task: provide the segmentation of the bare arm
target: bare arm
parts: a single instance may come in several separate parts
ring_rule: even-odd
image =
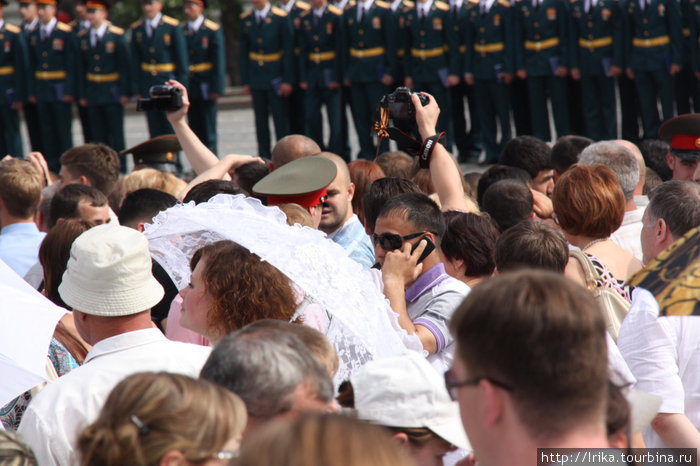
[[[659,413],[654,419],[651,424],[656,433],[661,437],[665,444],[672,448],[696,448],[700,449],[700,433],[684,414],[676,413]]]
[[[230,172],[243,165],[253,162],[265,163],[260,158],[247,155],[229,154],[219,161],[213,166],[204,171],[191,181],[179,196],[180,199],[184,198],[191,188],[196,185],[208,180],[216,179],[231,180]]]
[[[434,149],[431,157],[429,167],[432,181],[442,205],[442,211],[457,210],[468,211],[469,207],[466,201],[460,173],[454,160],[443,144],[438,144]],[[420,135],[424,139],[435,135],[437,121],[440,110],[435,100],[431,95],[424,93],[430,100],[427,106],[422,106],[417,95],[412,96],[413,103],[416,109],[416,119]]]

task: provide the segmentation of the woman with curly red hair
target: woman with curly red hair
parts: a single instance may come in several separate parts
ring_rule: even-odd
[[[292,282],[279,270],[242,246],[232,241],[224,240],[206,246],[196,251],[191,260],[190,265],[192,272],[189,285],[179,292],[183,299],[181,325],[203,335],[213,343],[229,333],[259,319],[273,319],[291,321],[298,306]]]

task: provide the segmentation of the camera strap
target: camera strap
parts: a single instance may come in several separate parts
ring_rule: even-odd
[[[419,160],[419,164],[420,168],[427,169],[429,168],[430,161],[433,151],[439,142],[439,140],[445,135],[445,131],[425,139],[420,149]]]
[[[414,156],[419,156],[421,149],[421,142],[397,128],[388,126],[389,120],[389,110],[388,108],[389,100],[386,95],[383,96],[375,110],[374,117],[374,123],[373,127],[378,137],[377,153],[374,159],[378,156],[382,140],[387,137],[396,141],[400,149],[405,151]]]

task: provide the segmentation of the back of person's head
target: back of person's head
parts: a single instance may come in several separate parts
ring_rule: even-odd
[[[493,165],[486,170],[479,179],[477,187],[477,194],[476,201],[481,206],[484,194],[491,185],[499,181],[507,179],[513,179],[523,181],[527,186],[532,186],[533,182],[533,178],[524,170],[520,168],[501,165]]]
[[[479,182],[482,176],[481,172],[470,172],[464,174],[463,179],[464,177],[465,194],[475,201],[477,200],[477,191]]]
[[[551,164],[553,169],[560,174],[564,172],[573,165],[577,163],[579,154],[594,141],[585,137],[574,135],[561,136],[551,149]]]
[[[111,193],[119,177],[120,164],[118,154],[111,148],[103,144],[86,144],[74,147],[63,153],[60,159],[61,165],[67,169],[73,178],[86,177],[90,184],[92,186],[99,190],[107,196]]]
[[[606,433],[612,447],[621,448],[628,446],[626,440],[630,434],[631,408],[621,388],[614,384],[612,381],[608,380],[606,419]]]
[[[54,194],[50,205],[49,226],[52,229],[60,219],[77,218],[83,218],[80,209],[81,202],[90,207],[105,207],[108,203],[107,197],[99,190],[91,186],[76,184],[66,186]]]
[[[506,230],[497,240],[495,250],[495,261],[497,270],[501,273],[520,268],[541,269],[563,274],[569,258],[569,252],[567,244],[563,236],[557,231],[541,222],[533,221],[523,221]]]
[[[560,177],[555,186],[552,197],[553,208],[560,226],[568,233],[574,235],[582,235],[595,238],[604,238],[609,236],[619,228],[624,218],[625,198],[616,175],[609,167],[600,164],[588,165],[577,164],[568,170]]]
[[[34,216],[40,202],[43,185],[42,175],[34,168],[30,162],[17,159],[11,159],[0,162],[0,200],[2,200],[6,213],[13,217],[20,219],[28,219]]]
[[[45,187],[42,189],[41,200],[38,206],[36,216],[36,222],[40,231],[47,232],[50,228],[50,210],[51,202],[57,190],[57,185],[53,184]]]
[[[430,171],[427,169],[418,169],[412,177],[411,179],[418,185],[422,192],[428,195],[432,194],[436,192],[435,188],[432,182]]]
[[[689,181],[671,180],[656,187],[649,195],[650,202],[647,208],[647,214],[648,220],[653,221],[663,218],[674,239],[682,237],[690,230],[700,225],[700,184]]]
[[[292,323],[279,320],[269,319],[260,319],[246,326],[247,330],[252,330],[260,328],[273,328],[288,332],[296,336],[306,347],[316,359],[327,371],[332,378],[337,371],[339,366],[339,360],[335,350],[323,333],[309,326],[297,323]]]
[[[438,245],[445,231],[445,221],[439,208],[428,196],[422,193],[404,193],[390,199],[383,207],[379,213],[378,218],[383,217],[388,217],[401,218],[407,223],[414,227],[418,231],[428,231],[433,233]]]
[[[308,156],[315,155],[321,152],[320,146],[312,139],[306,136],[297,134],[293,134],[284,137],[277,142],[273,148],[271,154],[271,163],[273,169],[277,169],[289,162]]]
[[[296,419],[280,421],[265,427],[242,447],[237,464],[248,466],[282,465],[289,466],[403,466],[413,464],[412,460],[382,428],[340,415],[306,414]]]
[[[197,204],[206,202],[217,194],[229,194],[234,195],[239,194],[243,194],[243,192],[236,184],[231,181],[219,180],[207,180],[195,185],[188,191],[183,200],[183,203],[187,203],[193,200]]]
[[[143,188],[128,193],[121,205],[118,217],[120,224],[126,226],[133,228],[137,228],[138,224],[143,222],[148,223],[160,212],[165,210],[177,204],[177,199],[172,195],[157,189]]]
[[[640,142],[638,146],[643,156],[646,166],[654,170],[663,181],[667,181],[672,179],[673,174],[665,158],[670,151],[670,145],[664,141],[656,139],[647,139]]]
[[[648,196],[649,194],[654,188],[663,183],[663,182],[659,176],[654,170],[649,167],[646,167],[645,174],[645,180],[643,188],[642,194]]]
[[[349,163],[348,167],[350,174],[350,178],[355,186],[355,190],[352,201],[353,212],[357,215],[361,223],[364,223],[364,216],[362,204],[363,198],[365,194],[369,189],[370,185],[375,181],[386,176],[383,170],[377,163],[368,160],[358,159]]]
[[[639,165],[632,151],[618,143],[611,141],[599,141],[585,148],[582,152],[579,158],[579,164],[587,165],[598,164],[602,164],[607,166],[616,174],[626,200],[634,199],[634,191],[639,180]]]
[[[545,142],[535,137],[529,136],[517,136],[509,141],[504,148],[498,163],[501,165],[511,166],[523,169],[534,179],[540,171],[552,169],[551,160],[551,150]]]
[[[392,177],[410,179],[412,176],[414,161],[408,154],[402,151],[392,151],[380,154],[377,158],[376,161],[386,175],[388,177]]]
[[[61,282],[69,260],[71,247],[75,239],[94,225],[84,220],[77,218],[70,218],[60,222],[47,233],[43,240],[39,249],[39,261],[42,267],[44,276],[44,295],[55,304],[64,308],[70,308],[63,301],[58,292],[58,288]]]
[[[520,222],[532,218],[534,201],[533,196],[529,188],[522,182],[518,180],[507,179],[496,182],[488,188],[484,194],[482,201],[481,210],[489,214],[499,226],[500,231],[506,231],[507,229]]]
[[[238,396],[212,383],[178,374],[144,372],[129,376],[116,385],[105,402],[97,419],[80,433],[77,442],[82,466],[152,465],[165,464],[160,461],[170,452],[180,452],[183,462],[173,464],[201,464],[215,456],[224,446],[243,432],[247,418],[245,406]]]
[[[362,205],[366,228],[370,233],[374,233],[375,224],[380,212],[386,203],[389,200],[400,194],[407,193],[421,193],[420,189],[415,182],[404,178],[386,177],[377,180],[372,183],[363,198]]]
[[[20,440],[14,433],[8,431],[0,430],[0,465],[5,466],[37,466],[38,462],[31,448]]]
[[[250,162],[235,169],[235,175],[234,179],[236,183],[246,196],[253,196],[253,186],[264,177],[269,174],[269,168],[267,164],[256,162]]]
[[[542,441],[559,439],[578,426],[597,424],[604,427],[607,390],[607,348],[604,317],[593,297],[586,289],[560,274],[546,271],[523,270],[499,275],[484,282],[473,289],[455,313],[450,325],[457,342],[456,356],[470,377],[482,377],[482,383],[503,387],[512,401],[518,418],[531,438]],[[476,456],[480,452],[472,439]],[[471,408],[463,405],[462,410]]]
[[[178,178],[172,173],[162,171],[151,168],[144,168],[132,172],[124,178],[123,187],[125,193],[133,192],[140,189],[147,188],[155,189],[169,194],[173,196],[177,196],[186,188],[187,184],[184,180]]]
[[[493,254],[495,249],[496,241],[500,233],[497,226],[489,214],[479,214],[455,211],[443,212],[446,226],[440,245],[443,257],[448,260],[463,260],[466,268],[465,273],[466,277],[475,277],[490,276],[493,272],[495,266]]]
[[[284,212],[287,218],[287,224],[291,226],[297,224],[311,228],[316,229],[316,227],[308,210],[295,203],[289,203],[276,206]]]
[[[239,395],[245,403],[249,415],[260,421],[267,421],[278,415],[290,412],[295,406],[295,394],[298,388],[304,389],[309,397],[323,404],[332,402],[333,396],[333,384],[327,372],[298,338],[289,332],[271,328],[250,328],[246,327],[230,334],[219,341],[201,370],[200,377],[218,384]]]

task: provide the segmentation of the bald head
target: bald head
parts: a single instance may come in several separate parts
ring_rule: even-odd
[[[625,140],[615,140],[615,142],[630,150],[633,154],[636,160],[639,167],[639,179],[634,191],[634,196],[639,196],[643,194],[643,188],[645,183],[646,177],[646,167],[643,156],[641,152],[637,146],[633,143],[629,141]]]
[[[342,158],[335,154],[328,152],[322,152],[319,157],[325,158],[333,162],[337,169],[336,175],[332,182],[327,186],[327,198],[323,206],[322,216],[319,229],[327,233],[331,233],[335,231],[339,228],[353,216],[352,200],[354,195],[355,186],[351,181],[349,171],[346,163]]]
[[[290,162],[307,156],[319,154],[322,150],[317,143],[306,136],[296,134],[287,136],[278,141],[274,147],[271,156],[271,169],[274,170]]]
[[[336,179],[340,184],[343,189],[347,189],[351,182],[349,170],[346,162],[339,156],[333,153],[329,152],[322,152],[318,155],[331,161],[336,165],[337,171]]]

